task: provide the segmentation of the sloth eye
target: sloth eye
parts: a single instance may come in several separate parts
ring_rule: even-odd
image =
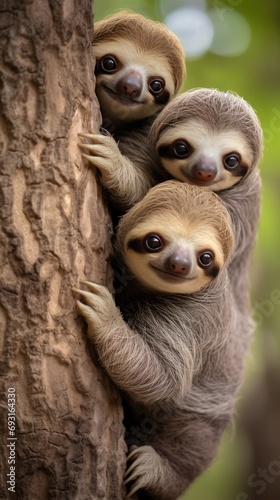
[[[199,256],[199,264],[203,267],[208,267],[212,262],[214,257],[212,252],[208,251],[203,253]]]
[[[231,154],[224,158],[224,164],[225,168],[232,169],[236,168],[239,165],[240,161],[240,156],[236,154]]]
[[[157,94],[161,92],[164,88],[165,86],[165,82],[164,80],[160,78],[158,78],[151,80],[149,83],[149,89],[153,94]]]
[[[107,73],[109,73],[115,71],[117,67],[117,63],[116,59],[112,56],[105,56],[100,62],[100,66],[103,71]]]
[[[154,252],[158,251],[163,247],[163,243],[161,239],[158,235],[154,234],[150,234],[146,236],[145,241],[145,246],[147,251],[150,252]]]
[[[180,140],[178,141],[176,141],[173,146],[173,151],[176,157],[177,156],[179,158],[185,158],[190,155],[191,151],[192,151],[190,146],[186,141]]]

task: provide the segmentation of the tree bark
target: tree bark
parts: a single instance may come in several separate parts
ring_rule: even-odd
[[[110,237],[111,223],[94,171],[83,162],[77,144],[79,131],[99,130],[100,114],[94,91],[94,60],[91,47],[92,25],[92,0],[2,0],[0,4],[0,176],[0,216],[1,230],[0,253],[0,340],[1,411],[0,420],[1,447],[0,470],[0,497],[24,500],[67,499],[123,499],[122,479],[125,462],[121,401],[118,393],[101,369],[92,361],[85,333],[85,325],[77,312],[71,286],[77,286],[82,278],[107,284],[108,259],[111,251]]]

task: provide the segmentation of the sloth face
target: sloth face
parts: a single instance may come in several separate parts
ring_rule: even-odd
[[[201,289],[217,276],[224,263],[223,249],[215,230],[201,221],[191,222],[178,215],[161,213],[140,224],[129,232],[126,239],[126,251],[125,260],[131,272],[144,286],[160,292],[171,293],[193,293]]]
[[[193,119],[170,128],[166,129],[161,135],[157,143],[157,153],[163,166],[174,178],[187,183],[209,188],[214,191],[220,191],[230,188],[237,183],[246,175],[252,163],[252,153],[242,132],[237,130],[226,130],[222,131],[213,129]]]
[[[151,116],[161,109],[170,99],[174,94],[174,84],[170,70],[163,56],[154,52],[150,53],[142,51],[131,42],[123,39],[95,45],[94,50],[97,59],[96,68],[96,92],[100,105],[103,118],[107,118],[116,123],[137,121]]]

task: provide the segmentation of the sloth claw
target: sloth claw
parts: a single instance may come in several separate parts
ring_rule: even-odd
[[[90,291],[83,290],[76,288],[72,288],[72,292],[79,294],[84,299],[84,303],[77,299],[76,303],[80,312],[85,318],[90,328],[94,330],[98,327],[100,328],[109,321],[111,322],[114,317],[118,317],[119,313],[114,302],[112,295],[108,289],[105,286],[90,282],[84,281],[83,283],[88,287]]]
[[[124,485],[132,481],[134,482],[129,493],[126,497],[128,499],[137,491],[142,488],[148,488],[156,486],[161,470],[161,459],[157,452],[149,445],[135,448],[127,457],[127,461],[133,461],[124,474]]]
[[[90,292],[73,287],[72,290],[75,293],[79,294],[84,297],[87,303],[94,306],[96,300],[100,301],[100,298],[106,300],[107,298],[107,300],[112,298],[112,296],[110,292],[105,286],[97,284],[92,282],[86,281],[82,281],[81,283],[85,285],[89,288]]]
[[[95,133],[97,134],[83,133],[78,133],[78,136],[81,137],[90,139],[94,140],[95,138],[99,136],[99,134]]]

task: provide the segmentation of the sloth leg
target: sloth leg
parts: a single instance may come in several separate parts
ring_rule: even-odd
[[[152,500],[175,500],[186,490],[196,477],[202,473],[211,463],[216,454],[222,434],[229,421],[229,416],[212,419],[195,414],[191,415],[181,410],[177,412],[175,406],[173,413],[151,439],[151,445],[145,445],[133,450],[128,456],[127,460],[129,465],[125,475],[125,484],[132,482],[131,489],[127,496],[128,500],[137,492],[139,499]]]
[[[180,479],[172,468],[168,460],[160,456],[152,446],[141,446],[143,447],[138,447],[129,454],[127,460],[130,465],[125,474],[124,479],[125,479],[124,483],[125,485],[132,481],[133,483],[130,491],[126,497],[128,499],[133,498],[133,495],[139,490],[143,489],[152,495],[147,498],[163,498],[166,500],[176,497],[169,497],[166,489],[167,496],[153,496],[153,492],[157,491],[158,487],[163,481],[170,485],[171,484],[177,484]]]

